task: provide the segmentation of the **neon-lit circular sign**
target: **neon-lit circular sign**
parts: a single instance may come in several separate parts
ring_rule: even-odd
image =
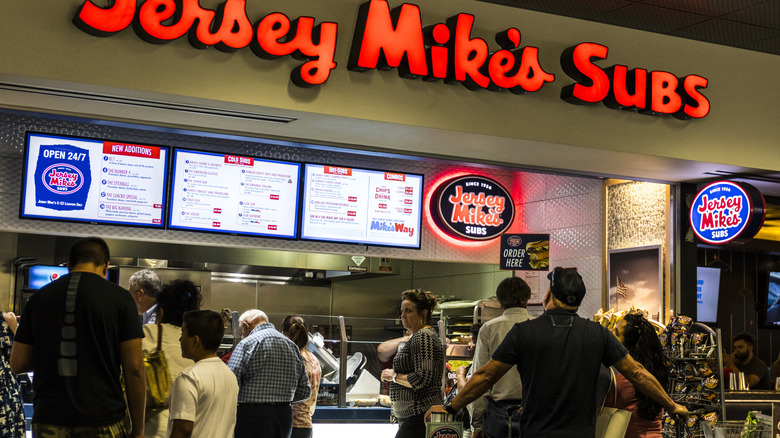
[[[742,243],[752,238],[762,226],[765,216],[765,202],[763,197],[757,189],[749,184],[726,181],[717,181],[706,186],[699,191],[691,206],[689,214],[690,223],[695,234],[703,241],[711,244]]]
[[[447,234],[458,239],[473,240],[488,240],[498,237],[509,228],[513,221],[515,212],[513,201],[508,191],[497,182],[487,177],[471,175],[454,178],[442,183],[431,198],[430,205],[431,216],[438,227]]]

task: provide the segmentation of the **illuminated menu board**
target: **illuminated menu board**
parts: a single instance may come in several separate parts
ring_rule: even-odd
[[[168,148],[118,142],[28,133],[25,156],[24,181],[20,217],[25,218],[55,219],[101,223],[163,227]]]
[[[174,163],[169,220],[168,227],[172,228],[287,238],[297,238],[297,216],[300,164],[284,162],[262,160],[250,157],[183,150],[177,149],[174,154]]]
[[[312,164],[306,164],[302,215],[301,238],[315,240],[402,247],[419,249],[423,179],[421,175]]]

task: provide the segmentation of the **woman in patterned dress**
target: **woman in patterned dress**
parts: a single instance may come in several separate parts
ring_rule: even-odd
[[[9,362],[13,339],[17,326],[16,316],[12,313],[1,312],[3,317],[0,321],[0,438],[23,438],[25,434],[25,420],[19,383],[15,375],[11,370]]]
[[[441,404],[443,400],[442,387],[444,368],[444,349],[440,338],[431,325],[433,310],[437,304],[436,296],[432,292],[416,289],[403,292],[401,296],[401,320],[404,328],[412,334],[408,342],[397,354],[393,361],[393,368],[383,370],[381,376],[382,381],[391,382],[390,391],[392,413],[399,423],[399,429],[395,438],[419,438],[425,436],[426,428],[423,416],[431,406]]]
[[[312,419],[316,406],[316,401],[321,379],[321,366],[318,359],[310,352],[306,348],[309,342],[308,331],[302,317],[297,315],[288,315],[284,320],[282,324],[282,332],[295,343],[298,347],[304,360],[305,367],[311,388],[311,394],[309,399],[303,402],[292,405],[293,422],[293,426],[291,438],[312,438]]]

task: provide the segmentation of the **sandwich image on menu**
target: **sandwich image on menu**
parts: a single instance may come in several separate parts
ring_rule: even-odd
[[[549,265],[549,240],[539,240],[541,241],[528,242],[526,245],[526,251],[528,255],[529,265],[534,269],[546,269]]]

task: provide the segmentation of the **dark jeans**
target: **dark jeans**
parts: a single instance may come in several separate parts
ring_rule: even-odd
[[[238,404],[235,431],[235,438],[290,438],[292,431],[292,412],[290,404]]]
[[[312,428],[301,428],[295,427],[292,429],[292,433],[291,438],[312,438]]]
[[[403,418],[397,418],[399,425],[399,429],[395,437],[396,438],[425,438],[426,430],[426,426],[424,420],[424,414],[419,414],[421,415]]]
[[[520,426],[519,421],[522,408],[520,407],[521,401],[517,400],[496,401],[489,397],[488,398],[485,410],[484,423],[484,433],[487,438],[518,438],[520,434]]]

